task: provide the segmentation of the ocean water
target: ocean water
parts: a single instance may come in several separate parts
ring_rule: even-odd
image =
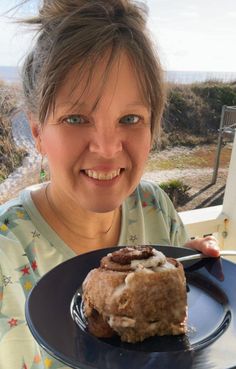
[[[166,77],[167,81],[175,83],[179,83],[188,84],[196,82],[202,82],[210,80],[215,80],[223,82],[236,82],[236,72],[224,72],[190,71],[166,71]],[[0,66],[0,79],[8,83],[13,83],[18,82],[20,78],[18,68],[16,67]]]
[[[188,84],[196,82],[203,82],[211,80],[211,81],[230,82],[236,82],[236,72],[220,72],[200,71],[167,71],[166,74],[166,78],[169,82],[178,83]]]
[[[15,83],[19,81],[20,77],[19,75],[19,71],[17,67],[7,66],[0,66],[0,80],[2,80],[7,83]]]

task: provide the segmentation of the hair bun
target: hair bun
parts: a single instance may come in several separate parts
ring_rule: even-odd
[[[48,23],[62,17],[67,15],[71,8],[75,9],[76,3],[80,3],[82,1],[78,1],[68,0],[67,1],[61,0],[53,0],[55,1],[49,0],[44,0],[41,8],[39,12],[39,16],[42,24],[44,23]]]
[[[81,5],[83,6],[86,2],[86,0],[43,0],[37,16],[30,17],[22,20],[22,23],[33,24],[39,25],[40,24],[43,26],[51,23],[55,24],[54,23],[62,19],[66,16],[78,9]]]
[[[42,6],[39,11],[39,16],[36,18],[34,18],[34,23],[40,23],[43,25],[57,24],[63,19],[74,14],[79,14],[84,17],[88,16],[101,17],[101,18],[105,17],[110,16],[111,21],[116,21],[121,18],[126,14],[130,14],[134,11],[134,7],[131,11],[130,1],[124,0],[59,0],[44,0]],[[145,26],[147,17],[148,9],[146,5],[142,2],[136,2],[135,0],[134,4],[138,7],[138,11],[134,16],[139,18],[140,24],[144,24],[142,25]]]

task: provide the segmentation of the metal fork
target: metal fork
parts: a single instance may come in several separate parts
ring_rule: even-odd
[[[213,257],[200,253],[196,254],[181,257],[177,258],[176,259],[181,262],[186,261],[188,261],[198,259],[208,258],[212,258]],[[236,256],[236,251],[232,250],[223,250],[221,251],[220,252],[220,257],[223,256]]]

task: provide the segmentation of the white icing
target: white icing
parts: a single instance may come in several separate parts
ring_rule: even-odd
[[[135,327],[136,320],[132,318],[130,318],[123,316],[119,316],[111,315],[108,320],[108,324],[113,328],[117,328],[124,327],[122,328],[131,327]]]
[[[155,272],[157,271],[161,271],[164,269],[173,269],[176,267],[167,261],[165,255],[161,252],[154,249],[153,251],[154,255],[146,259],[134,260],[131,261],[131,269],[133,270],[137,270],[149,268]]]
[[[136,273],[142,273],[149,274],[157,272],[164,272],[168,270],[175,269],[175,266],[172,264],[166,261],[165,264],[160,265],[162,266],[158,266],[153,268],[147,268],[142,265],[143,264],[138,264],[135,270],[127,275],[125,279],[125,284],[128,285],[133,282],[132,281],[134,278],[135,280]],[[140,261],[142,261],[141,259]]]
[[[175,265],[171,264],[173,263],[167,262],[166,263],[155,268],[154,269],[155,272],[159,272],[167,270],[174,269],[176,268]]]

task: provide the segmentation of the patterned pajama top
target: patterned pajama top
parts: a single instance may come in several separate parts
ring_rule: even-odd
[[[26,324],[24,311],[26,297],[39,279],[47,272],[59,264],[75,256],[75,254],[46,222],[37,209],[31,197],[31,188],[23,190],[18,198],[10,201],[0,207],[0,369],[47,369],[68,368],[45,352],[35,341]],[[118,245],[154,244],[183,246],[187,240],[187,235],[179,217],[167,195],[156,184],[146,181],[142,181],[133,194],[128,197],[122,206],[122,219],[121,230]]]

